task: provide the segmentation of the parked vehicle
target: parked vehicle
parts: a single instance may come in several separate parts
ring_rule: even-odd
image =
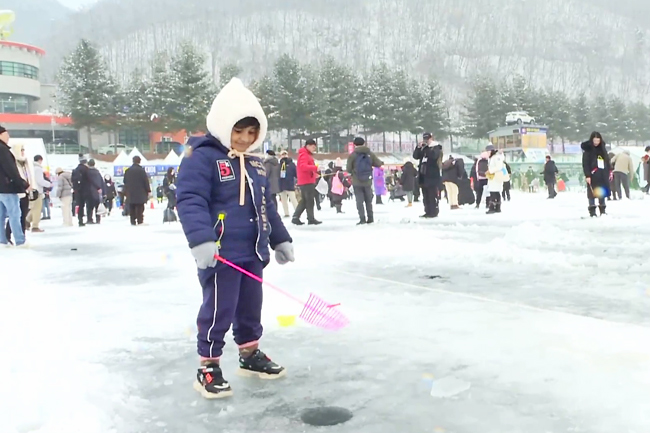
[[[513,124],[535,124],[535,119],[526,112],[522,111],[518,111],[516,112],[511,112],[507,113],[506,118],[506,124],[510,125]]]
[[[113,144],[105,146],[104,146],[98,149],[99,154],[112,155],[116,155],[120,153],[122,151],[126,151],[126,145],[122,144]]]

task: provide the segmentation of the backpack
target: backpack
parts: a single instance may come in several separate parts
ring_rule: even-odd
[[[80,188],[81,184],[83,180],[81,172],[77,167],[72,173],[71,177],[73,188],[78,191]]]
[[[341,196],[344,192],[344,186],[339,177],[339,172],[338,172],[333,176],[332,180],[332,184],[331,191],[333,194]]]
[[[480,159],[478,163],[477,170],[478,177],[479,176],[485,178],[487,173],[489,169],[489,164],[487,159]]]
[[[369,155],[365,153],[360,153],[356,156],[355,163],[355,168],[356,176],[359,181],[368,181],[373,179],[373,170],[372,163],[371,159]]]

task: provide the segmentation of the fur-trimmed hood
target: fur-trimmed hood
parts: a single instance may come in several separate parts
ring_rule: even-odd
[[[247,152],[251,152],[261,146],[267,134],[268,122],[265,114],[258,100],[252,92],[244,86],[241,80],[237,78],[233,78],[218,94],[212,104],[211,110],[207,116],[206,121],[207,128],[211,135],[218,139],[223,145],[229,149],[231,148],[231,135],[233,126],[240,120],[247,117],[254,117],[260,122],[260,130],[258,139],[247,149]]]

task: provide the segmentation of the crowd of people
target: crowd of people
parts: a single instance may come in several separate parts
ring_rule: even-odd
[[[125,173],[123,186],[119,191],[111,176],[107,174],[103,176],[97,168],[94,160],[80,153],[77,167],[70,172],[60,168],[55,169],[56,178],[52,180],[44,170],[42,155],[35,155],[32,161],[26,157],[24,145],[20,144],[9,145],[9,132],[0,125],[0,223],[2,227],[0,237],[0,245],[25,247],[28,233],[44,233],[40,225],[41,221],[51,219],[51,193],[59,200],[62,214],[62,224],[69,227],[74,225],[73,221],[76,216],[79,228],[88,225],[100,224],[103,216],[110,216],[118,198],[123,208],[122,215],[129,216],[132,225],[142,225],[144,221],[144,206],[150,200],[151,189],[150,180],[144,169],[138,156],[133,157],[133,164]],[[176,204],[175,193],[176,175],[171,167],[163,180],[162,189],[168,200],[168,209],[173,212]]]

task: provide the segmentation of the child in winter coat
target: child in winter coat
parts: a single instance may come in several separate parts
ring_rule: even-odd
[[[207,399],[220,398],[232,395],[230,385],[223,377],[220,363],[225,335],[232,325],[234,338],[239,348],[239,375],[274,380],[285,375],[285,369],[268,358],[258,347],[262,335],[261,314],[263,296],[261,283],[230,266],[233,264],[262,279],[264,267],[270,262],[269,246],[274,249],[277,262],[283,264],[294,261],[292,239],[284,226],[273,202],[262,159],[250,153],[261,146],[267,132],[267,120],[258,99],[235,77],[217,96],[207,117],[207,135],[193,140],[187,156],[183,159],[177,178],[177,208],[185,235],[197,264],[199,277],[203,290],[203,301],[198,316],[198,352],[202,361],[193,387]]]
[[[337,166],[334,166],[332,170],[333,172],[331,183],[331,198],[333,206],[336,208],[337,214],[343,213],[342,210],[342,203],[345,196],[348,190],[351,186],[351,184],[345,175],[343,171],[341,165]]]

